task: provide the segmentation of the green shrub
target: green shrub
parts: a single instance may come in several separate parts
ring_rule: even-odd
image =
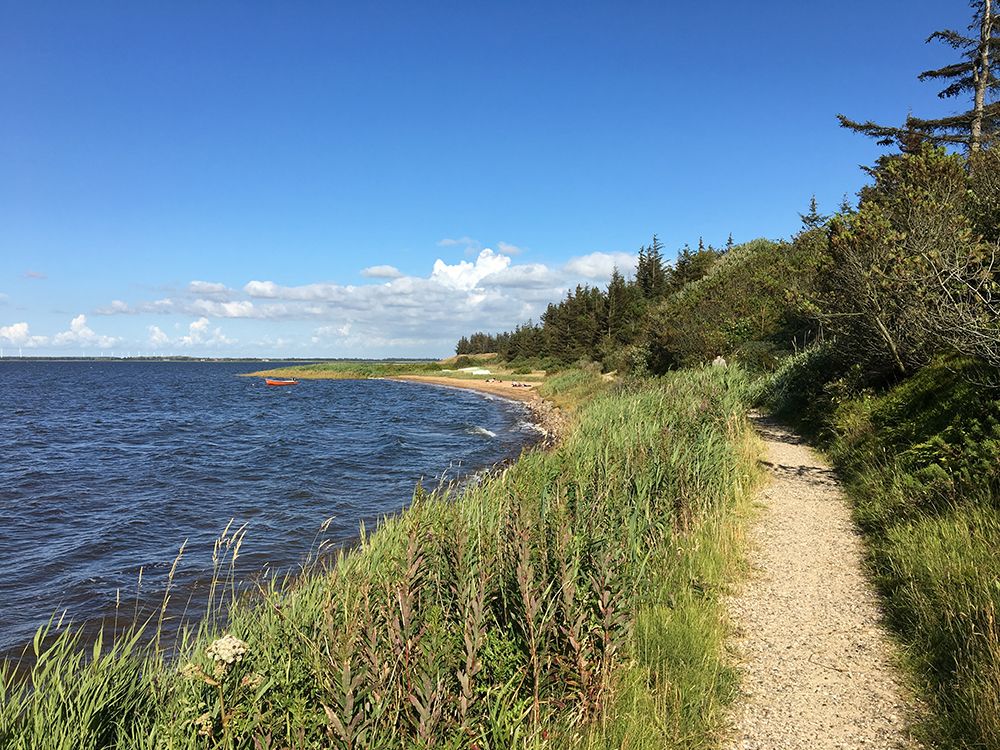
[[[457,358],[454,365],[454,369],[461,369],[469,367],[476,367],[481,365],[481,361],[477,358],[466,355],[462,355]]]

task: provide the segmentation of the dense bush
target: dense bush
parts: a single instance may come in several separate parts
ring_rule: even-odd
[[[871,171],[875,183],[863,189],[858,210],[838,215],[831,223],[829,264],[823,276],[825,293],[817,298],[822,317],[842,351],[842,356],[878,373],[904,375],[916,371],[940,351],[979,355],[996,353],[1000,340],[993,264],[996,248],[983,243],[965,212],[970,205],[970,184],[965,162],[960,156],[927,147],[915,153],[883,157]]]

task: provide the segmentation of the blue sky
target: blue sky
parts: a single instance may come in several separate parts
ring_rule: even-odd
[[[639,248],[657,234],[670,257],[685,244],[788,238],[797,231],[812,194],[830,212],[866,182],[861,169],[883,151],[874,142],[839,128],[834,115],[901,125],[908,110],[927,118],[964,108],[965,102],[940,101],[934,84],[917,82],[917,73],[952,62],[952,50],[923,40],[935,29],[967,27],[972,15],[966,1],[716,2],[217,2],[61,2],[5,0],[0,9],[0,349],[10,355],[184,354],[193,356],[448,357],[462,334],[506,330],[538,314],[577,284],[605,286],[614,264],[627,273]]]

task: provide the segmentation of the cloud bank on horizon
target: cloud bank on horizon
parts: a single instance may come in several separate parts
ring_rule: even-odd
[[[526,251],[501,241],[494,250],[465,237],[437,243],[443,247],[458,245],[473,249],[475,260],[450,264],[438,257],[427,277],[406,275],[391,265],[376,265],[360,269],[359,276],[377,282],[356,285],[322,282],[291,286],[251,279],[238,289],[216,282],[193,280],[162,298],[130,301],[115,299],[94,308],[71,319],[68,330],[52,333],[31,331],[26,321],[0,326],[0,346],[16,347],[38,356],[118,354],[266,357],[438,357],[450,355],[459,337],[478,331],[499,332],[539,317],[550,303],[556,302],[577,285],[604,286],[616,266],[624,275],[634,272],[636,256],[621,252],[597,252],[573,257],[557,268],[536,262],[514,263],[512,257]],[[124,333],[117,321],[142,319],[141,336]],[[0,293],[0,305],[8,302],[8,296]]]

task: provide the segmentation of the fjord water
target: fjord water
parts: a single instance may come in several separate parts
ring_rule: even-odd
[[[436,486],[438,477],[458,478],[516,455],[532,438],[522,407],[462,390],[383,380],[316,380],[293,386],[267,387],[262,379],[236,377],[260,367],[250,363],[0,361],[0,650],[20,648],[56,610],[78,623],[113,617],[117,601],[124,612],[158,608],[169,571],[183,542],[188,542],[174,577],[172,600],[185,601],[210,565],[214,541],[230,521],[248,526],[239,561],[243,572],[294,570],[314,548],[321,523],[334,517],[322,539],[349,544],[360,525],[405,507],[418,480]]]

